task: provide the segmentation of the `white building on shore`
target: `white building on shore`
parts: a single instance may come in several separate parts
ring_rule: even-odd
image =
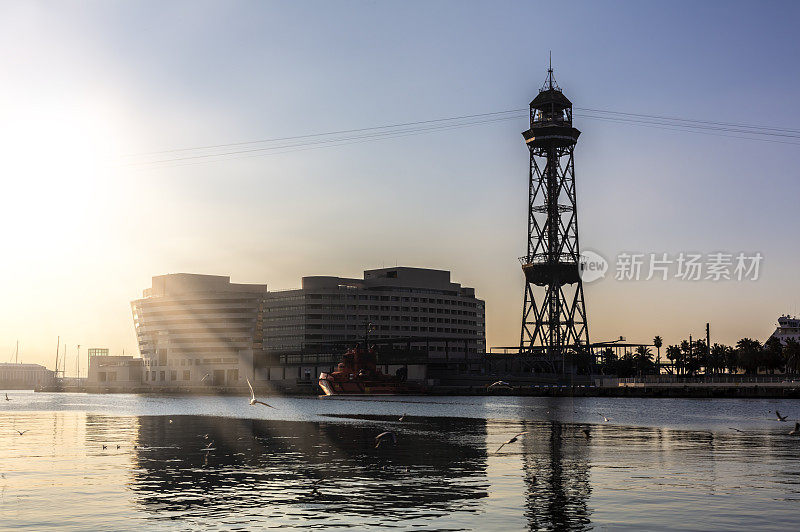
[[[227,386],[245,386],[245,378],[252,375],[254,352],[260,352],[262,347],[261,326],[262,307],[267,287],[261,284],[235,284],[226,276],[179,273],[152,277],[152,287],[145,290],[142,298],[132,302],[133,317],[141,356],[144,360],[143,382],[155,387],[180,387],[204,385]]]

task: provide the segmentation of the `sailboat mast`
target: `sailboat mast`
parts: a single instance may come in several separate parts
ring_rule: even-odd
[[[55,372],[54,374],[57,378],[58,367],[58,363],[60,344],[60,336],[58,336],[57,341],[57,346],[55,364]]]
[[[18,363],[19,342],[17,339],[16,343],[15,358],[15,363]]]

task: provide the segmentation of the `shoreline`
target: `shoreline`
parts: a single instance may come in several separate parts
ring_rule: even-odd
[[[695,385],[687,384],[679,386],[650,385],[628,386],[558,386],[516,387],[509,389],[489,390],[484,387],[468,386],[437,386],[429,388],[426,392],[415,394],[364,394],[363,397],[402,396],[469,396],[510,397],[609,397],[632,398],[734,398],[738,399],[747,398],[762,399],[766,398],[787,399],[800,399],[800,383],[793,383],[787,386],[766,386],[762,383],[742,383],[734,385],[705,386],[699,383]],[[130,390],[81,387],[46,387],[32,390],[38,393],[73,393],[196,396],[200,397],[215,396],[247,396],[246,391],[238,388],[221,388],[198,390],[176,388],[152,389],[139,388]],[[266,389],[259,391],[264,397],[283,396],[324,396],[321,391],[309,386],[289,389]],[[346,397],[333,395],[329,397]]]

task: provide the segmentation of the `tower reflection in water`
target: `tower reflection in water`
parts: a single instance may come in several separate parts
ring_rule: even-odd
[[[523,467],[526,490],[526,503],[525,514],[530,530],[590,529],[590,513],[588,501],[591,494],[589,450],[588,442],[577,426],[553,422],[524,425],[524,430],[530,431],[523,441]]]

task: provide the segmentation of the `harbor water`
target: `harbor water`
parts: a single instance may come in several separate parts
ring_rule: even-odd
[[[789,435],[800,412],[800,403],[790,400],[497,397],[264,397],[275,409],[249,405],[245,397],[177,397],[122,395],[56,394],[10,391],[0,401],[0,529],[59,530],[196,530],[320,529],[471,530],[579,530],[596,529],[667,530],[797,529],[800,524],[800,436]],[[398,440],[375,447],[376,434],[392,430]],[[501,444],[522,431],[526,433],[497,451]],[[788,416],[788,422],[778,422],[775,411]]]

